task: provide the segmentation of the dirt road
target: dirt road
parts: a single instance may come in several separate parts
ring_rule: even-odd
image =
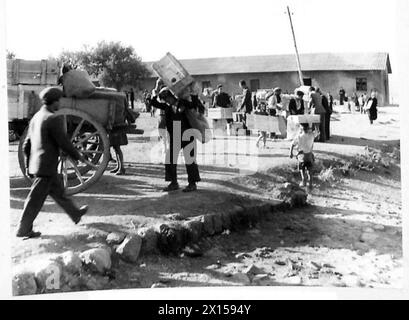
[[[308,196],[308,208],[274,214],[269,221],[250,230],[228,233],[203,240],[196,249],[204,255],[196,258],[155,256],[142,257],[137,266],[114,260],[114,275],[102,288],[229,285],[294,285],[372,287],[399,287],[402,278],[400,162],[391,154],[399,148],[399,110],[395,108],[382,108],[377,122],[371,127],[365,115],[338,113],[332,119],[332,140],[328,143],[315,145],[317,164],[315,189]],[[75,197],[79,204],[89,204],[92,209],[80,226],[72,226],[62,210],[48,200],[35,224],[44,233],[41,239],[26,241],[15,239],[13,243],[13,262],[18,264],[68,250],[77,250],[104,239],[107,233],[114,231],[128,232],[134,228],[166,221],[166,214],[177,213],[184,217],[220,212],[240,201],[260,201],[275,200],[275,186],[286,181],[298,181],[299,177],[295,171],[295,162],[288,159],[288,141],[269,141],[267,150],[254,148],[255,138],[248,145],[245,141],[233,140],[238,146],[231,155],[226,148],[232,138],[220,138],[209,144],[215,157],[204,157],[206,150],[200,150],[202,157],[199,161],[202,178],[199,191],[192,196],[184,193],[164,194],[160,190],[164,185],[159,143],[150,137],[156,123],[146,115],[142,115],[137,126],[146,130],[145,136],[129,136],[130,144],[124,148],[127,175],[119,177],[106,173],[96,185]],[[10,176],[12,228],[16,227],[20,211],[29,189],[17,167],[15,145],[10,145]],[[389,161],[387,165],[377,163],[374,171],[345,169],[358,155],[367,153],[367,147]],[[180,168],[181,182],[186,183],[184,168]]]

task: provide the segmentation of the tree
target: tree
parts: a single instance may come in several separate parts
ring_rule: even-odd
[[[139,80],[147,76],[149,72],[145,65],[142,62],[140,57],[135,52],[134,48],[130,46],[124,46],[119,42],[110,42],[108,43],[103,41],[99,43],[93,52],[92,59],[94,71],[95,75],[99,76],[101,83],[105,86],[115,87],[117,90],[121,90],[125,85],[136,86]]]
[[[136,53],[133,47],[123,45],[119,42],[108,42],[102,41],[93,48],[84,46],[82,50],[73,52],[67,51],[63,51],[60,55],[58,59],[64,63],[68,62],[75,67],[81,67],[86,70],[89,74],[98,77],[102,85],[116,88],[119,92],[124,86],[128,86],[136,87],[140,79],[144,78],[150,73]]]
[[[6,59],[15,59],[16,55],[14,52],[7,50],[6,51]]]

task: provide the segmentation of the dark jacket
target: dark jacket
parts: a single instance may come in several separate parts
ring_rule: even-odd
[[[304,106],[304,101],[302,100],[300,100],[301,104],[301,107],[298,111],[297,108],[296,99],[292,98],[289,103],[289,111],[290,115],[300,115],[304,114],[305,111]]]
[[[320,94],[316,92],[311,92],[310,95],[310,107],[316,108],[315,109],[315,114],[325,114],[326,112],[322,104],[322,99]]]
[[[227,108],[231,106],[231,101],[230,97],[227,93],[223,92],[219,93],[216,93],[213,100],[213,107],[218,107]]]
[[[322,95],[322,105],[326,112],[326,114],[330,114],[332,113],[332,109],[330,109],[329,103],[327,97],[324,95]]]
[[[250,113],[252,112],[252,104],[251,93],[249,89],[248,88],[244,88],[243,91],[243,98],[241,103],[238,109],[237,108],[237,112],[241,112]]]
[[[160,103],[157,99],[155,95],[151,100],[151,105],[156,108],[164,110],[165,114],[165,119],[166,127],[172,139],[173,127],[173,121],[180,121],[181,125],[181,133],[188,129],[192,128],[188,120],[184,111],[185,108],[199,108],[194,102],[187,101],[189,100],[179,99],[176,106],[171,106],[166,103]]]
[[[80,159],[80,155],[68,138],[64,130],[63,122],[61,117],[56,117],[55,114],[47,110],[46,106],[42,106],[40,110],[33,117],[30,122],[27,135],[23,144],[23,150],[25,157],[25,163],[30,174],[47,177],[57,174],[58,157],[60,153],[60,149],[73,159],[78,160]]]

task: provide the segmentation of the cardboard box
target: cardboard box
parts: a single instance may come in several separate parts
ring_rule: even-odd
[[[298,123],[320,123],[320,115],[314,115],[306,114],[304,115],[297,115],[289,116],[288,119],[294,119],[290,121],[294,121]]]
[[[232,119],[233,117],[232,112],[233,114],[233,108],[224,108],[218,107],[216,108],[209,108],[208,111],[208,118],[211,119]]]
[[[248,129],[252,130],[256,130],[270,132],[280,133],[280,128],[279,121],[278,117],[261,115],[249,114],[248,113],[246,120],[246,125]]]
[[[177,96],[181,91],[194,82],[193,77],[189,75],[189,74],[180,62],[171,54],[167,53],[162,59],[157,62],[153,63],[152,67],[168,88],[170,88]]]

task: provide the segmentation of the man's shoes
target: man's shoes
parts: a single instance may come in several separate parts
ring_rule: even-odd
[[[30,232],[26,233],[22,233],[18,232],[16,236],[22,238],[26,239],[37,238],[41,236],[41,232],[36,232],[32,230]]]
[[[79,210],[79,212],[78,216],[73,219],[73,221],[76,225],[77,224],[81,221],[82,216],[86,214],[89,208],[88,205],[86,205],[82,206]]]
[[[183,192],[192,192],[197,190],[197,186],[194,182],[193,184],[189,184],[184,190],[183,188]]]
[[[175,191],[179,189],[179,184],[177,183],[171,182],[173,183],[171,183],[165,188],[162,190],[165,192]]]

